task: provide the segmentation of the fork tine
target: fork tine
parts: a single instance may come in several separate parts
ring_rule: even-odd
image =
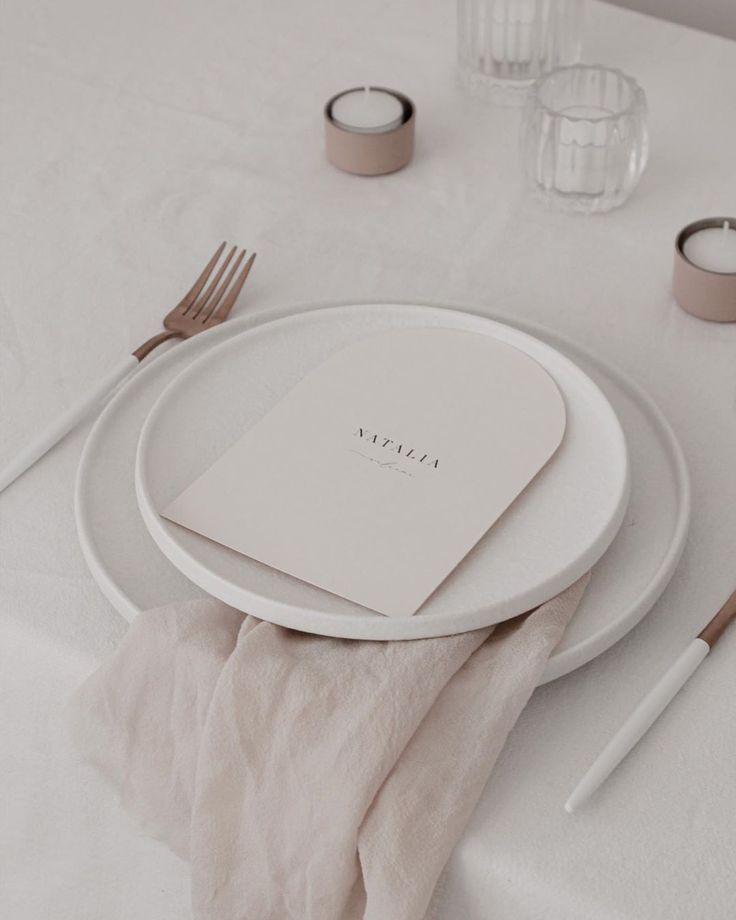
[[[254,252],[248,259],[235,283],[222,304],[216,311],[214,315],[215,319],[220,322],[225,320],[229,314],[247,278],[256,257]]]
[[[208,304],[207,309],[202,311],[202,321],[206,323],[211,317],[231,283],[246,253],[246,250],[242,250],[235,261],[219,287]]]
[[[191,318],[197,318],[202,310],[207,304],[213,292],[216,288],[238,247],[233,246],[212,280],[206,288],[204,292],[193,305],[191,314]],[[189,311],[184,311],[185,315]]]
[[[210,275],[214,267],[217,263],[227,243],[223,242],[218,248],[213,256],[191,289],[174,309],[186,313],[201,291]]]

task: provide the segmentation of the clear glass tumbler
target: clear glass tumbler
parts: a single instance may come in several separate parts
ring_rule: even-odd
[[[530,86],[541,74],[558,66],[575,62],[580,56],[583,0],[458,0],[458,62],[462,82],[473,92],[503,104],[521,104]]]
[[[528,183],[547,203],[565,210],[584,213],[605,212],[623,203],[635,188],[645,168],[649,151],[646,98],[644,92],[635,80],[620,71],[599,66],[576,65],[557,69],[541,77],[530,92],[523,117],[520,142],[522,160]]]

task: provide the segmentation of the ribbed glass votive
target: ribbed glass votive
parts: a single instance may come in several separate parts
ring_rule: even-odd
[[[543,73],[561,65],[575,62],[580,56],[583,0],[458,0],[458,58],[461,80],[471,91],[503,104],[521,104],[531,84]]]
[[[540,78],[529,94],[522,123],[520,142],[524,170],[530,187],[549,204],[565,210],[585,213],[604,212],[623,203],[635,188],[645,168],[649,151],[646,96],[634,79],[617,70],[596,66],[575,65],[558,69]]]

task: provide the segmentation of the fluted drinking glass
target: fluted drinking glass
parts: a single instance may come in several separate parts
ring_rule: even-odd
[[[558,66],[575,62],[580,56],[583,0],[458,0],[458,63],[462,82],[473,92],[503,104],[521,104],[530,86],[541,74]]]

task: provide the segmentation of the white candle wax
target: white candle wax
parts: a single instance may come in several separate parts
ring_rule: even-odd
[[[569,118],[561,121],[555,151],[555,162],[554,185],[559,192],[599,195],[604,192],[609,174],[614,177],[620,170],[621,154],[626,155],[620,144],[615,144],[608,139],[607,126],[601,119],[610,113],[596,106],[569,106],[561,114]]]
[[[333,103],[331,112],[333,120],[342,128],[360,133],[379,133],[392,130],[401,124],[404,114],[403,105],[397,96],[383,90],[366,87],[340,95]]]
[[[687,237],[682,246],[684,255],[694,264],[708,271],[723,273],[736,273],[736,228],[731,226],[728,221],[724,221],[722,227],[712,227],[699,230]]]

